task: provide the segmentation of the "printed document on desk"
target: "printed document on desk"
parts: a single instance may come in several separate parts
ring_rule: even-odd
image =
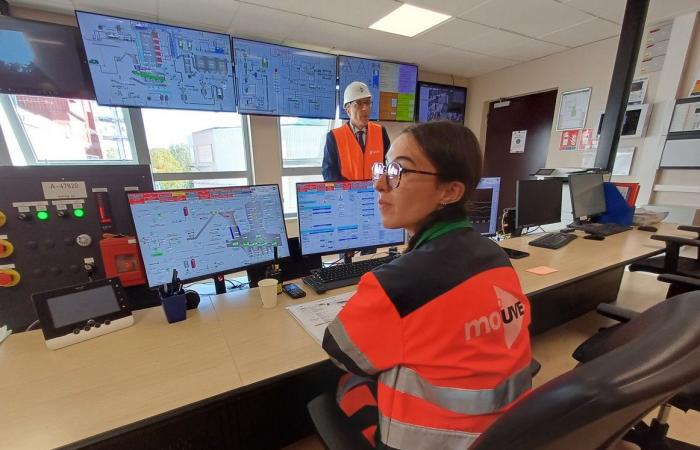
[[[288,311],[317,342],[321,345],[325,330],[329,324],[336,316],[355,292],[354,291],[306,303],[287,307]]]

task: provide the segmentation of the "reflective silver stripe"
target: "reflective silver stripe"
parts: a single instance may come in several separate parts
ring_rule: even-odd
[[[370,383],[374,381],[372,378],[359,376],[360,375],[351,374],[350,378],[346,384],[342,388],[337,390],[336,395],[336,400],[338,404],[346,394],[353,388],[359,385],[364,384]]]
[[[374,368],[367,358],[353,342],[348,335],[341,321],[336,319],[331,322],[327,329],[339,347],[341,351],[354,361],[357,366],[363,371],[369,374],[374,374],[379,371],[375,368]]]
[[[465,450],[476,441],[480,434],[461,431],[439,429],[407,424],[385,417],[380,414],[380,438],[383,443],[390,447],[397,449],[426,450]]]
[[[503,381],[493,389],[466,389],[436,386],[427,381],[412,369],[401,366],[395,367],[379,375],[379,381],[393,389],[425,400],[433,404],[457,413],[468,415],[477,415],[495,413],[508,405],[531,388],[532,379],[529,365]]]

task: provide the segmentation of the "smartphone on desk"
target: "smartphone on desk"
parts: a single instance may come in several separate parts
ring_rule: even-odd
[[[506,247],[502,247],[502,250],[507,254],[510,259],[520,259],[529,256],[529,253],[522,251],[517,250],[508,248]]]
[[[287,283],[282,285],[282,290],[293,299],[298,299],[306,296],[306,292],[297,285],[293,283]]]

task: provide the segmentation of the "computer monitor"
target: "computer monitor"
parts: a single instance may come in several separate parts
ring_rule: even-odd
[[[278,185],[259,185],[257,186],[229,187],[128,193],[128,198],[149,286],[154,287],[171,282],[173,269],[177,269],[180,280],[193,281],[236,271],[254,265],[273,261],[275,246],[280,258],[289,256],[287,235]]]
[[[63,25],[0,16],[0,93],[90,99],[94,99],[95,95],[79,31],[74,27]]]
[[[362,81],[369,87],[372,97],[371,120],[412,122],[414,118],[416,87],[418,76],[418,66],[410,64],[395,63],[341,55],[338,58],[340,119],[349,119],[343,107],[343,94],[347,85],[354,81]]]
[[[418,88],[417,115],[417,121],[421,123],[442,120],[448,120],[463,124],[464,122],[467,97],[467,89],[463,87],[418,81]]]
[[[382,224],[378,203],[378,193],[374,190],[372,180],[364,181],[318,182],[297,183],[296,190],[301,251],[303,255],[326,254],[403,244],[405,239],[404,229],[387,229]]]
[[[334,119],[336,110],[337,55],[237,38],[233,37],[233,43],[238,105],[240,114],[254,114],[326,119]]]
[[[600,173],[571,174],[568,179],[574,220],[577,220],[583,217],[589,217],[601,214],[606,211],[603,175]]]
[[[498,204],[500,192],[500,177],[483,177],[480,181],[475,192],[472,195],[471,200],[470,217],[475,229],[484,235],[491,236],[496,234],[498,211]]]
[[[108,106],[159,108],[236,112],[231,48],[229,35],[144,21],[76,11],[76,15],[83,41],[95,89],[98,104]]]
[[[547,179],[543,180],[516,180],[516,219],[515,228],[522,228],[560,222],[561,220],[561,213],[562,191],[563,183],[561,179]]]

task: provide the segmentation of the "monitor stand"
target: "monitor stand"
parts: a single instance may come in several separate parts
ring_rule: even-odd
[[[352,263],[352,259],[355,254],[354,250],[349,252],[345,252],[343,258],[343,262],[344,264],[348,264]]]
[[[226,293],[226,285],[225,281],[224,274],[217,274],[213,277],[215,289],[215,292],[217,295]]]

